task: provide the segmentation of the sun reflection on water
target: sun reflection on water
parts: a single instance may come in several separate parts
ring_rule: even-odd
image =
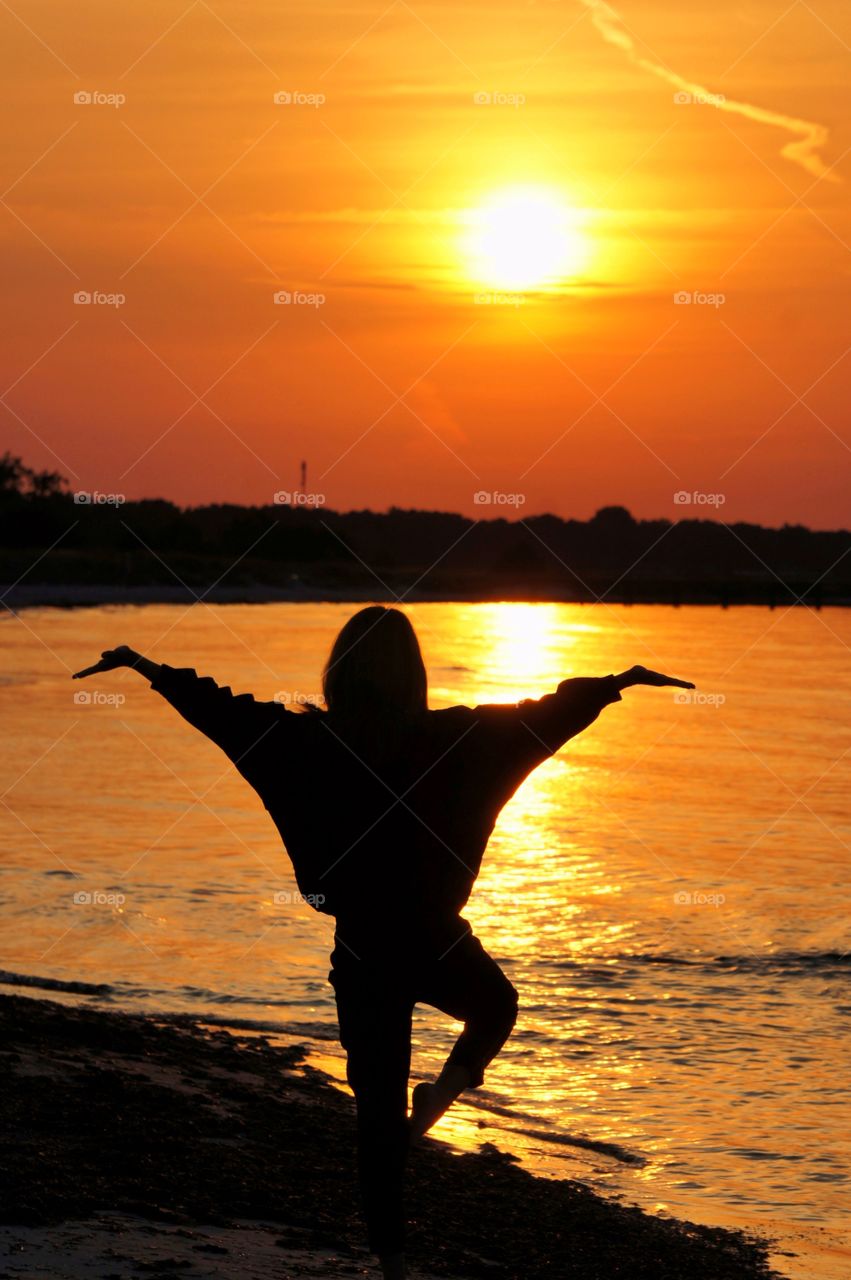
[[[577,637],[571,634],[573,628],[566,628],[563,614],[558,605],[500,603],[481,607],[481,633],[486,639],[479,652],[479,671],[486,681],[500,690],[498,701],[514,701],[530,696],[530,690],[539,685],[541,694],[563,677],[555,674],[558,667],[556,659],[577,642]]]

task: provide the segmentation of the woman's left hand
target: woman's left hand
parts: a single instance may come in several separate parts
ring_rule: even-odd
[[[77,679],[127,666],[133,666],[139,656],[133,649],[126,645],[121,645],[116,648],[108,650],[102,652],[100,661],[91,666],[74,673],[72,678]]]
[[[695,689],[695,684],[650,670],[642,666],[635,666],[615,677],[620,690],[630,687],[640,685],[655,687],[664,687],[669,686],[687,689]]]

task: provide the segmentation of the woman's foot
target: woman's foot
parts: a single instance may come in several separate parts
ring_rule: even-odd
[[[413,1090],[410,1123],[411,1140],[415,1141],[429,1131],[470,1083],[470,1075],[467,1068],[451,1065],[444,1068],[437,1080],[433,1083],[419,1083]]]
[[[410,1136],[413,1141],[424,1135],[432,1126],[442,1113],[438,1110],[438,1105],[434,1095],[435,1085],[423,1082],[415,1086],[412,1095],[412,1106],[410,1120]]]
[[[386,1255],[379,1257],[379,1262],[382,1269],[382,1274],[385,1280],[406,1280],[407,1275],[404,1252],[391,1255]]]

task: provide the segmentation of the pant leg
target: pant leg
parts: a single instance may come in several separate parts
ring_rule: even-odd
[[[495,961],[485,952],[478,939],[470,932],[457,941],[444,956],[430,964],[423,974],[416,990],[417,1002],[427,1003],[466,1025],[449,1056],[448,1063],[466,1067],[470,1074],[470,1088],[482,1085],[485,1069],[503,1046],[516,1022],[518,999],[517,991]]]
[[[347,1078],[356,1099],[359,1179],[370,1248],[379,1255],[402,1251],[404,1244],[403,1181],[409,1138],[407,1111],[413,1000],[401,985],[393,982],[388,974],[357,960],[328,974],[336,996],[341,1043],[347,1054]]]

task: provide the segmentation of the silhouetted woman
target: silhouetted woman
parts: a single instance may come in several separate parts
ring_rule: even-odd
[[[260,796],[287,846],[300,891],[311,904],[337,918],[331,973],[349,1082],[357,1102],[359,1172],[369,1240],[388,1278],[405,1277],[402,1175],[410,1142],[425,1134],[463,1090],[481,1086],[485,1070],[507,1039],[517,1016],[517,992],[461,916],[499,812],[529,773],[593,721],[631,685],[694,687],[638,666],[617,676],[567,679],[545,697],[520,703],[428,710],[426,674],[416,634],[403,612],[376,606],[360,610],[341,628],[323,673],[325,712],[311,707],[298,715],[277,701],[259,702],[188,670],[155,663],[126,646],[108,651],[79,677],[127,666],[139,671],[184,718],[219,745]],[[418,1002],[431,1005],[465,1025],[436,1081],[416,1085],[408,1117],[412,1010]]]

